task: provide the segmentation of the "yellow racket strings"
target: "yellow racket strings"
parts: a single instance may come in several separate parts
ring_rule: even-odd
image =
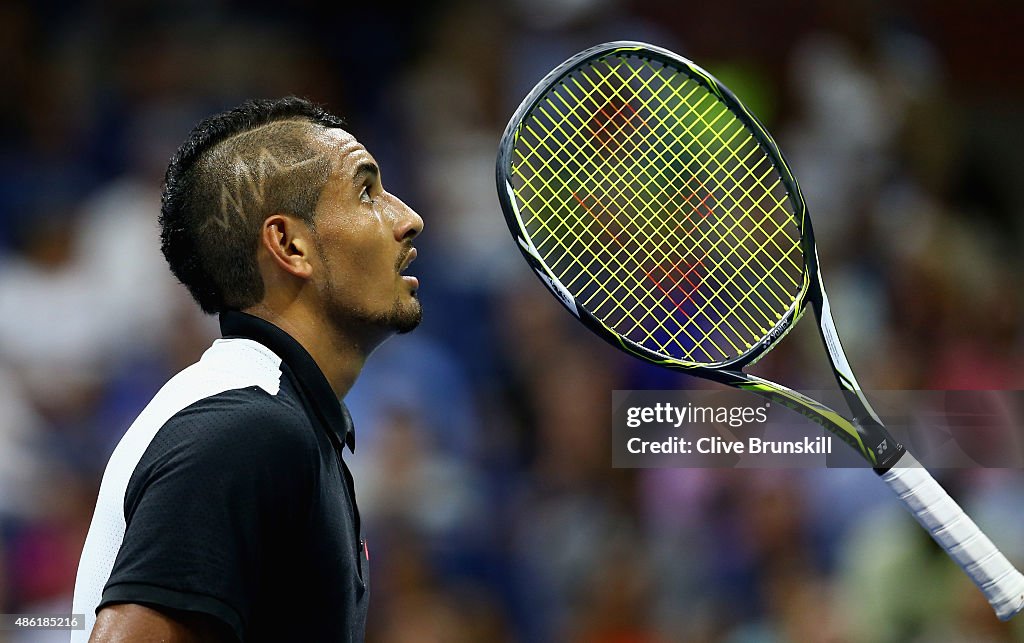
[[[523,224],[546,265],[572,295],[608,328],[648,349],[692,364],[714,364],[740,356],[762,340],[789,310],[803,285],[803,258],[791,200],[777,170],[756,137],[708,85],[675,68],[631,55],[621,54],[594,61],[574,71],[540,98],[519,129],[511,162],[513,190]]]

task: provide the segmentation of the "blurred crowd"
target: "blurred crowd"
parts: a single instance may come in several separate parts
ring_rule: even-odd
[[[1021,6],[988,0],[937,2],[884,0],[681,3],[664,0],[540,0],[347,3],[242,1],[8,0],[0,4],[0,488],[0,613],[66,612],[103,467],[120,435],[168,377],[196,359],[218,332],[216,320],[201,315],[166,269],[156,241],[160,182],[167,159],[195,121],[252,96],[306,95],[341,114],[382,166],[384,186],[416,208],[426,222],[416,266],[426,318],[421,329],[379,348],[348,398],[359,436],[353,463],[372,563],[371,641],[379,643],[540,643],[1024,641],[1024,626],[997,622],[980,595],[866,470],[743,471],[697,469],[623,470],[610,467],[611,390],[701,388],[701,382],[634,362],[581,330],[532,276],[509,238],[494,195],[494,162],[499,134],[522,96],[554,65],[587,46],[618,38],[650,41],[695,59],[733,88],[777,135],[807,195],[839,330],[862,384],[877,389],[1024,389],[1022,106],[1024,98],[1013,26],[1024,24]],[[1024,475],[1013,469],[937,471],[942,481],[1018,565],[1024,564]],[[758,373],[798,387],[823,388],[832,378],[810,324],[758,365]],[[1,633],[13,642],[66,638]]]

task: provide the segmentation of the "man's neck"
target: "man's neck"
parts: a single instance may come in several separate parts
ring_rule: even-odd
[[[290,335],[294,339],[309,353],[316,363],[339,399],[343,398],[353,385],[373,347],[347,336],[322,319],[298,314],[283,314],[263,304],[258,304],[243,311],[273,324]]]

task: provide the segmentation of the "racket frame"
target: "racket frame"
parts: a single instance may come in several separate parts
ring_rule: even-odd
[[[615,41],[595,46],[573,56],[548,73],[531,91],[513,114],[501,137],[496,167],[497,191],[506,222],[521,252],[536,275],[566,308],[593,332],[613,346],[653,364],[756,393],[799,413],[827,429],[860,453],[881,474],[901,459],[904,449],[887,431],[863,394],[849,364],[836,331],[821,276],[813,230],[803,194],[777,144],[764,126],[729,89],[708,72],[689,60],[666,49],[635,41]],[[527,231],[514,194],[511,169],[515,145],[524,121],[544,96],[576,70],[595,61],[621,53],[655,61],[683,73],[719,97],[755,138],[777,170],[793,207],[792,217],[801,235],[801,249],[804,261],[803,282],[791,306],[764,338],[736,357],[712,364],[690,362],[651,350],[615,332],[599,320],[574,298],[544,261]],[[782,340],[802,317],[809,304],[813,308],[832,369],[852,413],[852,421],[813,399],[777,383],[746,373],[741,370],[755,363]]]

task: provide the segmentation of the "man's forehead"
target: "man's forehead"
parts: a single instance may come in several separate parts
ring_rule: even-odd
[[[325,146],[326,153],[332,160],[332,173],[350,175],[362,164],[366,162],[375,162],[372,156],[366,149],[351,133],[339,128],[324,128],[317,136]]]

